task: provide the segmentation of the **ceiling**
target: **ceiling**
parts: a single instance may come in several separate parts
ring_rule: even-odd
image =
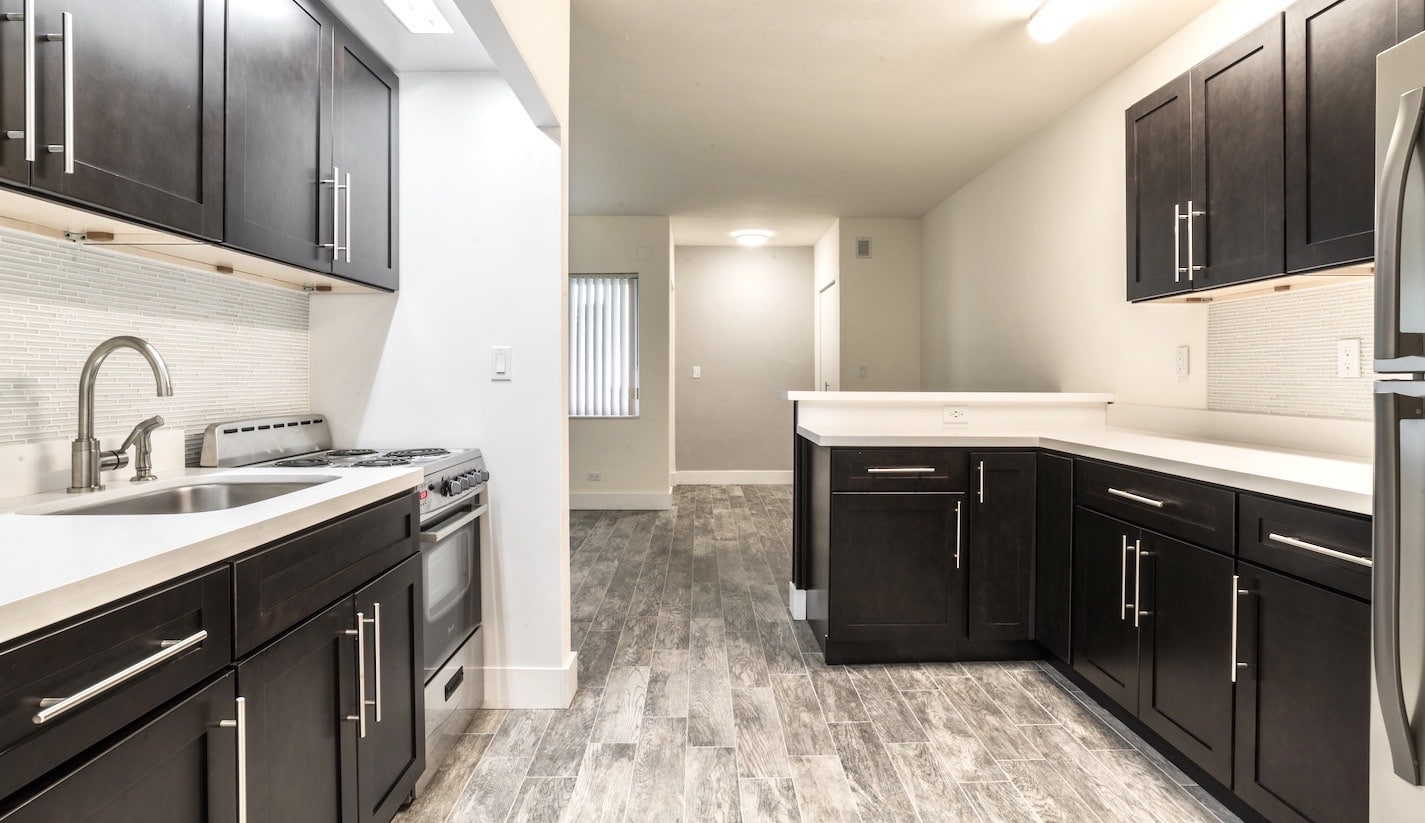
[[[838,216],[913,217],[921,215],[1216,2],[1212,0],[1094,0],[1102,8],[1054,44],[1041,45],[1028,38],[1024,25],[1039,0],[572,0],[571,44],[570,197],[573,215],[673,215],[676,242],[730,242],[727,231],[755,226],[777,230],[782,243]]]
[[[455,31],[451,34],[414,35],[397,20],[380,0],[329,0],[338,17],[365,40],[370,47],[398,73],[428,71],[493,71],[496,67],[457,7],[455,0],[435,0],[436,5]]]

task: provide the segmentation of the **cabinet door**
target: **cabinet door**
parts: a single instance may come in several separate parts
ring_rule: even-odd
[[[37,0],[37,107],[39,148],[31,173],[34,187],[145,222],[213,239],[222,238],[224,85],[223,58],[225,4],[222,0]],[[45,34],[62,32],[61,12],[72,13],[73,44],[45,40]],[[72,106],[73,146],[51,154],[44,147],[66,144],[66,105]],[[64,52],[72,49],[74,78],[64,78]],[[67,151],[73,154],[73,174],[65,173]]]
[[[1067,663],[1071,658],[1071,590],[1072,568],[1073,460],[1060,455],[1042,453],[1037,456],[1036,476],[1035,595],[1035,625],[1034,638],[1061,660]]]
[[[1075,511],[1073,567],[1073,668],[1129,712],[1137,711],[1139,661],[1138,636],[1131,615],[1133,574],[1135,570],[1135,545],[1139,535],[1136,528],[1078,506]]]
[[[1130,301],[1181,293],[1191,288],[1185,267],[1186,247],[1182,244],[1185,225],[1178,216],[1186,209],[1189,193],[1191,145],[1189,76],[1183,75],[1129,109],[1126,114],[1127,296]]]
[[[236,729],[220,725],[236,721],[234,676],[229,673],[151,719],[0,817],[6,823],[45,823],[98,820],[108,823],[235,823],[238,797]],[[254,763],[249,749],[249,767]]]
[[[265,0],[261,3],[233,2],[229,6],[227,65],[226,243],[251,252],[308,269],[330,271],[333,253],[319,244],[332,242],[332,185],[321,182],[332,178],[331,136],[332,52],[335,27],[323,7],[305,0]]]
[[[1240,596],[1239,660],[1246,664],[1237,671],[1235,792],[1271,821],[1360,821],[1368,819],[1370,704],[1370,606],[1365,602],[1243,563],[1239,587],[1249,593]]]
[[[964,616],[964,580],[960,568],[964,561],[959,528],[963,518],[963,495],[943,493],[897,493],[875,494],[840,493],[832,495],[829,597],[829,640],[852,642],[885,641],[935,641],[962,636]]]
[[[366,736],[358,741],[360,823],[389,821],[409,795],[425,766],[422,648],[423,611],[421,557],[413,556],[357,593],[355,607],[362,619],[372,620],[365,633],[366,697],[375,704],[369,708]]]
[[[25,158],[25,140],[4,138],[5,132],[22,131],[25,127],[24,24],[20,21],[10,21],[0,18],[0,180],[27,186],[30,179],[30,167]],[[0,14],[22,14],[24,7],[24,0],[0,0]]]
[[[1140,678],[1138,718],[1224,785],[1231,783],[1233,709],[1231,612],[1234,593],[1233,560],[1228,556],[1145,531],[1142,535],[1138,575],[1141,586],[1139,609]]]
[[[338,31],[335,50],[334,123],[335,146],[333,164],[340,169],[344,186],[339,229],[342,249],[333,267],[335,275],[392,290],[398,286],[397,209],[397,136],[398,104],[396,76],[367,49],[342,29]]]
[[[357,753],[356,692],[355,638],[346,632],[355,630],[352,603],[349,599],[337,603],[238,665],[239,693],[246,698],[248,727],[248,763],[249,819],[266,823],[354,823],[357,819]]]
[[[1192,262],[1203,269],[1194,273],[1193,288],[1205,289],[1283,274],[1284,268],[1284,207],[1282,19],[1278,14],[1263,26],[1197,66],[1191,73],[1192,117],[1192,198],[1195,210],[1205,214],[1191,218],[1193,230]]]
[[[1373,239],[1375,179],[1375,56],[1397,42],[1397,0],[1304,0],[1289,7],[1285,12],[1286,108],[1286,257],[1288,270],[1294,272],[1370,260],[1374,254]]]
[[[968,637],[973,640],[1028,640],[1031,634],[1033,570],[1035,537],[1035,480],[1036,456],[1033,452],[1017,453],[984,452],[969,455],[978,485],[971,501],[970,530],[965,561],[968,580]]]

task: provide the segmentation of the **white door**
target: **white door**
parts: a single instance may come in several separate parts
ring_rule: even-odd
[[[836,280],[818,292],[817,303],[817,336],[818,340],[817,375],[817,389],[825,391],[840,391],[840,319],[839,286]]]

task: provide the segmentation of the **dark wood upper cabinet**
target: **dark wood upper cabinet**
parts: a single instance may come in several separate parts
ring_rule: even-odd
[[[968,638],[979,641],[1029,640],[1031,633],[1036,510],[1036,455],[1032,452],[982,452],[970,454],[972,483],[979,483],[970,493],[969,531],[964,554],[968,585]]]
[[[273,0],[261,3],[233,3],[229,9],[227,71],[227,244],[273,259],[312,270],[331,269],[333,252],[320,244],[332,242],[334,189],[330,181],[332,171],[331,104],[333,77],[330,58],[335,32],[334,20],[322,6],[303,0]]]
[[[221,0],[137,0],[120,4],[101,0],[39,0],[35,3],[36,57],[33,79],[36,97],[35,162],[25,163],[25,139],[0,140],[0,177],[70,201],[149,224],[212,240],[222,239],[223,217],[225,3]],[[23,22],[10,20],[0,26],[0,44],[7,52],[0,59],[0,130],[24,131]],[[46,37],[63,34],[65,14],[71,23],[72,43]],[[64,76],[65,54],[72,54],[73,77]]]
[[[1129,109],[1126,116],[1127,198],[1127,293],[1130,301],[1185,292],[1192,288],[1185,270],[1182,215],[1189,197],[1191,107],[1188,76],[1184,74]]]
[[[1191,70],[1192,122],[1192,158],[1191,197],[1194,213],[1187,218],[1191,239],[1189,258],[1197,270],[1190,273],[1194,289],[1204,289],[1280,275],[1284,268],[1283,117],[1283,22],[1278,15],[1253,32]]]
[[[393,290],[398,285],[397,178],[398,89],[396,77],[377,57],[342,29],[336,37],[334,102],[335,119],[333,164],[341,170],[343,189],[340,238],[344,247],[334,263],[333,272],[339,276]]]
[[[390,290],[397,288],[397,80],[393,72],[319,4],[308,0],[273,0],[259,4],[233,4],[228,29],[228,244],[290,264]]]
[[[1375,133],[1374,127],[1375,56],[1420,29],[1401,22],[1408,12],[1400,0],[1303,0],[1288,8],[1285,15],[1287,270],[1297,272],[1371,260],[1373,252]]]

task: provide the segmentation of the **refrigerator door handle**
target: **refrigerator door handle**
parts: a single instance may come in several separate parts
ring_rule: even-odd
[[[1409,404],[1416,413],[1422,411],[1422,399],[1379,390],[1376,396],[1376,446],[1374,503],[1372,620],[1373,654],[1379,701],[1396,774],[1413,785],[1420,785],[1418,756],[1403,693],[1400,644],[1400,550],[1401,526],[1399,509],[1402,405]]]
[[[1378,224],[1376,234],[1376,360],[1393,360],[1400,357],[1425,353],[1420,351],[1401,351],[1400,308],[1402,231],[1407,177],[1425,113],[1425,88],[1415,88],[1401,96],[1394,127],[1384,160],[1377,204]]]

